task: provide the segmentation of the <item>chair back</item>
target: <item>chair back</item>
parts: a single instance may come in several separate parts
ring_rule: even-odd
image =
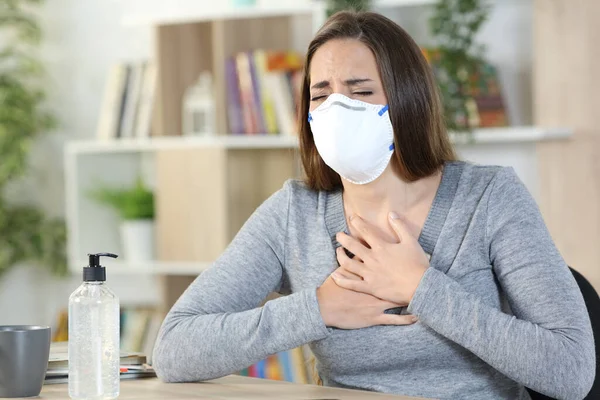
[[[600,361],[600,298],[593,287],[582,274],[570,267],[570,269],[581,291],[590,317],[594,338],[596,345],[596,377],[592,388],[584,400],[595,400],[600,399],[600,382],[598,378],[598,374]],[[532,400],[553,400],[553,399],[527,388]]]

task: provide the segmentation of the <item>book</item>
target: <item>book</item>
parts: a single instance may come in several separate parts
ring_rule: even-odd
[[[274,108],[272,95],[265,83],[265,80],[267,72],[267,56],[265,50],[257,50],[253,52],[257,85],[260,89],[258,91],[261,109],[265,127],[265,133],[276,134],[278,130],[278,126]]]
[[[58,319],[56,325],[53,330],[54,334],[52,340],[54,342],[60,342],[68,340],[68,311],[65,309],[59,312]]]
[[[247,58],[249,67],[251,83],[252,89],[251,90],[253,97],[252,101],[253,103],[253,109],[255,113],[257,126],[257,133],[267,133],[266,119],[264,113],[261,101],[261,89],[259,75],[255,61],[254,52],[247,52]]]
[[[140,365],[142,366],[128,367],[122,367],[120,373],[120,380],[151,378],[156,377],[156,374],[152,366],[148,365]],[[68,383],[68,368],[63,370],[47,371],[44,382],[44,385],[51,384],[55,384]]]
[[[225,75],[227,90],[227,108],[228,114],[229,132],[233,134],[241,134],[245,133],[244,118],[242,109],[239,84],[238,83],[238,76],[235,59],[231,58],[227,58],[225,65]]]
[[[143,63],[140,63],[135,65],[131,65],[127,89],[120,130],[120,137],[125,138],[133,138],[135,135],[135,129],[136,117],[142,89],[145,67]]]
[[[48,365],[48,371],[53,371],[68,370],[68,342],[52,342],[50,348],[50,355]],[[125,367],[143,365],[147,363],[147,359],[144,354],[137,352],[120,351],[120,364]]]
[[[294,378],[294,382],[301,383],[308,383],[307,371],[306,368],[306,360],[302,348],[298,347],[290,350],[290,354],[291,362]]]
[[[239,372],[240,375],[245,376],[300,383],[308,383],[307,374],[303,351],[300,347],[272,355],[258,362]]]
[[[293,135],[297,133],[297,125],[295,119],[293,97],[286,80],[287,78],[284,72],[278,71],[280,72],[269,72],[264,76],[265,88],[270,92],[273,99],[274,109],[277,124],[278,132],[284,135]]]
[[[149,364],[152,364],[152,356],[155,343],[161,326],[164,319],[163,315],[159,312],[154,312],[151,316],[149,325],[147,329],[143,347],[143,353],[146,354]]]
[[[52,342],[50,348],[50,355],[47,369],[44,384],[50,384],[67,383],[69,370],[68,357],[68,342]],[[120,351],[120,380],[131,379],[138,379],[142,378],[155,377],[156,374],[152,366],[148,365],[146,356],[142,353],[128,352]]]
[[[297,131],[297,113],[302,77],[302,70],[303,60],[299,53],[288,51],[273,51],[260,49],[250,52],[242,52],[235,55],[225,64],[225,73],[227,86],[228,120],[231,134],[254,134],[258,133],[295,135]]]
[[[104,93],[98,120],[97,127],[97,131],[96,135],[99,140],[109,140],[114,139],[118,136],[118,132],[120,128],[121,118],[121,113],[123,98],[123,94],[126,88],[127,70],[127,66],[123,64],[115,64],[110,68],[105,85]]]
[[[237,71],[242,113],[244,121],[244,132],[247,134],[255,134],[259,132],[258,111],[253,88],[250,64],[249,58],[247,53],[242,52],[237,54],[235,58]]]
[[[137,138],[147,138],[151,136],[151,132],[152,116],[154,107],[157,81],[157,68],[154,62],[147,62],[144,67],[141,91],[135,121],[135,132],[134,136]]]
[[[465,126],[467,119],[470,126],[474,128],[499,127],[508,126],[508,118],[501,86],[496,68],[488,62],[480,61],[473,72],[468,76],[467,83],[463,89],[467,98],[466,103],[467,115],[454,115],[454,121],[460,126]],[[441,83],[445,83],[449,81],[446,73],[441,66],[441,54],[438,48],[423,48],[422,52],[432,68],[435,77]]]

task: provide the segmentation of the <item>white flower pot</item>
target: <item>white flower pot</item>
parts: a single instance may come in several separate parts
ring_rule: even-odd
[[[154,220],[148,219],[143,220],[130,220],[122,222],[120,227],[123,250],[123,257],[128,262],[145,262],[154,260]]]

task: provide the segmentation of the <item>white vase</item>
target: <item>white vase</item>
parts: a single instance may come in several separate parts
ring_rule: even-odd
[[[154,260],[154,220],[150,219],[144,219],[142,220],[129,220],[122,222],[120,229],[123,249],[123,256],[126,262],[146,262]]]

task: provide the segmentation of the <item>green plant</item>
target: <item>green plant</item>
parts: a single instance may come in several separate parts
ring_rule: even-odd
[[[44,72],[36,53],[37,48],[42,38],[42,33],[36,17],[36,8],[42,4],[44,0],[1,0],[0,5],[0,29],[2,36],[0,49],[0,276],[18,263],[33,262],[49,268],[51,272],[57,275],[67,274],[66,251],[66,230],[63,220],[47,218],[41,210],[33,206],[15,204],[7,199],[7,188],[17,183],[27,173],[29,156],[32,143],[40,134],[48,132],[56,125],[55,119],[43,107],[45,96],[43,89]]]
[[[125,220],[150,219],[154,219],[154,196],[152,191],[146,187],[142,179],[138,179],[133,187],[125,189],[108,188],[106,187],[93,190],[90,194],[92,198],[101,203],[111,207],[117,211],[121,218]]]
[[[472,127],[469,120],[469,106],[468,79],[481,65],[484,47],[475,42],[475,38],[481,27],[488,17],[490,5],[484,0],[439,0],[430,21],[430,28],[439,48],[439,56],[436,64],[439,70],[436,74],[440,86],[448,129],[452,131],[471,131]]]
[[[329,17],[337,12],[344,10],[367,11],[371,8],[371,0],[327,0],[327,17]]]

